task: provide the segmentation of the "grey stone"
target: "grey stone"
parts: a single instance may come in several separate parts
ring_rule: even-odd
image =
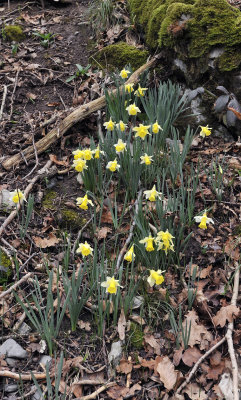
[[[119,342],[113,342],[111,346],[111,350],[108,356],[109,363],[113,365],[113,367],[116,367],[119,363],[121,359],[122,355],[122,341],[117,341]]]
[[[24,321],[19,328],[18,331],[19,334],[23,335],[27,334],[31,332],[31,328],[28,324],[27,325]]]
[[[6,360],[7,364],[11,367],[16,367],[18,363],[18,360],[16,359],[7,357]]]
[[[4,392],[7,393],[11,393],[17,390],[18,390],[18,385],[16,384],[5,384],[4,387]]]
[[[49,366],[52,362],[52,358],[51,357],[47,355],[43,355],[41,358],[39,363],[45,366],[46,366],[47,363],[49,363]]]
[[[28,357],[28,355],[27,351],[22,348],[15,340],[11,339],[7,339],[0,347],[0,356],[3,355],[5,355],[9,357],[10,358],[24,359]]]
[[[133,302],[132,309],[136,309],[140,308],[143,303],[144,303],[144,299],[143,296],[135,296],[133,300]]]

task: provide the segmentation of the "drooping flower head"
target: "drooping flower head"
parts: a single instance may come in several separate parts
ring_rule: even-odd
[[[141,111],[135,104],[134,102],[134,104],[130,104],[127,108],[126,106],[126,110],[127,110],[129,115],[133,115],[133,116],[137,115],[138,112],[142,112]]]
[[[116,143],[114,146],[116,150],[116,153],[120,153],[124,151],[126,148],[126,143],[123,142],[122,139],[118,139],[117,145]]]
[[[135,137],[139,137],[143,140],[145,139],[146,135],[150,135],[150,132],[148,130],[150,127],[150,125],[146,126],[142,124],[141,124],[137,127],[133,128],[133,132],[134,131],[136,132]]]
[[[116,172],[114,171],[119,170],[120,166],[117,161],[117,159],[116,159],[112,161],[109,161],[106,167],[108,169],[112,172]]]
[[[153,247],[154,239],[150,234],[149,236],[144,238],[145,239],[140,240],[139,243],[144,244],[147,251],[149,252],[154,251],[154,245]]]
[[[131,261],[135,258],[134,249],[134,245],[131,246],[131,247],[126,253],[124,257],[125,260],[129,262],[133,262]]]
[[[150,286],[152,287],[155,285],[153,284],[159,285],[163,283],[164,279],[163,275],[161,274],[165,271],[157,270],[158,271],[153,270],[150,270],[150,274],[147,280]]]
[[[152,125],[152,133],[156,134],[160,131],[158,130],[163,130],[161,126],[159,125],[157,121]]]
[[[73,166],[77,172],[81,172],[85,169],[88,169],[88,166],[86,164],[86,160],[84,160],[81,158],[78,159],[73,161]]]
[[[125,87],[125,91],[129,93],[133,92],[134,90],[133,88],[133,84],[126,84]]]
[[[85,243],[80,243],[79,247],[76,251],[76,253],[81,253],[82,256],[85,257],[91,254],[92,256],[93,250],[93,249],[87,242],[86,240]]]
[[[168,250],[174,251],[174,244],[172,239],[175,237],[171,235],[167,229],[165,232],[163,231],[158,232],[156,237],[155,242],[158,246],[157,250],[164,250],[166,254]]]
[[[120,129],[121,132],[124,132],[127,126],[127,124],[124,124],[124,123],[121,119],[117,125],[116,123],[117,128]]]
[[[211,130],[213,128],[209,128],[208,125],[207,126],[203,127],[205,126],[200,126],[201,130],[200,133],[200,137],[201,135],[204,139],[207,135],[208,136],[212,133]]]
[[[83,197],[78,197],[76,200],[76,202],[79,207],[80,208],[84,210],[88,210],[88,204],[91,204],[89,205],[94,206],[93,202],[89,199],[88,198],[87,194]]]
[[[124,69],[122,69],[120,73],[121,78],[124,79],[128,78],[128,74],[132,73],[128,70]]]
[[[9,199],[16,204],[23,202],[21,201],[26,201],[26,199],[24,193],[20,190],[18,189],[12,192],[10,192],[10,196]]]
[[[153,160],[153,156],[148,156],[145,152],[144,156],[140,156],[141,161],[141,165],[142,164],[150,165]]]
[[[136,90],[134,94],[139,97],[143,97],[145,95],[145,91],[149,89],[145,88],[143,88],[139,85],[137,90]]]
[[[162,193],[157,191],[156,188],[156,186],[154,185],[151,190],[148,190],[144,191],[144,194],[149,201],[156,201],[157,198],[161,199]]]
[[[106,281],[102,282],[101,285],[101,286],[106,288],[106,293],[115,294],[117,293],[117,287],[121,285],[119,285],[119,280],[114,279],[114,275],[113,277],[107,277]]]
[[[115,126],[115,122],[110,118],[111,119],[103,124],[107,130],[112,131],[113,131]]]
[[[205,210],[202,216],[195,216],[194,218],[196,222],[200,222],[199,227],[202,229],[207,229],[207,224],[210,223],[214,224],[214,223],[213,219],[207,217],[207,215],[206,210]]]

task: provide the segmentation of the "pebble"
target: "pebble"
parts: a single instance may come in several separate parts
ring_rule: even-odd
[[[5,384],[4,387],[4,392],[7,393],[11,393],[17,390],[18,390],[18,385],[16,384]]]
[[[122,355],[122,341],[116,341],[118,342],[113,342],[111,346],[111,350],[108,356],[109,363],[113,365],[113,367],[116,367],[119,363],[121,359]]]
[[[49,363],[49,367],[52,362],[52,358],[51,357],[47,355],[43,355],[41,358],[39,363],[43,365],[44,366],[46,366],[47,363]]]
[[[31,327],[27,324],[24,322],[23,322],[18,330],[18,333],[22,335],[25,335],[31,332]]]
[[[7,339],[0,347],[0,356],[3,355],[7,355],[8,358],[11,358],[24,359],[28,357],[28,355],[27,351],[22,348],[15,340],[11,339]]]

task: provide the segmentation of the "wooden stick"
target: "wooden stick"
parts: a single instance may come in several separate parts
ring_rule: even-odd
[[[100,110],[106,105],[106,101],[105,96],[99,98],[79,107],[75,110],[63,120],[60,122],[59,126],[54,128],[45,136],[41,139],[35,144],[37,153],[39,154],[43,152],[47,149],[67,131],[76,123],[84,119],[89,115],[96,111]],[[156,56],[142,66],[136,71],[133,73],[126,83],[135,83],[139,80],[139,75],[149,68],[155,64],[159,56]],[[7,170],[9,170],[13,167],[23,162],[23,156],[19,153],[9,158],[8,158],[2,162],[2,166]],[[26,160],[31,159],[34,155],[34,148],[32,145],[21,151]],[[116,93],[117,89],[112,92]]]
[[[90,400],[94,399],[102,392],[111,387],[116,385],[116,382],[109,382],[102,386],[94,392],[89,395],[80,397],[81,398],[77,398],[74,400]]]
[[[14,379],[19,381],[20,380],[27,381],[31,381],[32,380],[32,376],[30,373],[28,374],[15,373],[7,370],[3,370],[5,371],[0,371],[0,377],[5,377]],[[37,380],[46,379],[46,373],[33,373],[34,376]]]
[[[24,282],[34,274],[31,272],[30,272],[26,274],[23,278],[18,281],[8,289],[0,294],[0,300],[5,297],[5,296],[13,291],[13,290]]]

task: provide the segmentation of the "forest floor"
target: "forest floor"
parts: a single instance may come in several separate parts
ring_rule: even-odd
[[[22,154],[22,162],[7,171],[0,165],[0,222],[2,226],[14,209],[5,206],[6,196],[17,189],[24,192],[30,183],[30,196],[0,233],[0,310],[2,339],[0,343],[0,399],[39,399],[32,378],[34,373],[45,398],[61,399],[219,399],[228,398],[236,358],[240,371],[240,352],[241,323],[238,305],[240,298],[239,282],[241,230],[241,179],[240,140],[222,137],[215,129],[207,138],[200,137],[200,126],[187,144],[182,136],[181,143],[162,125],[168,138],[162,144],[164,162],[158,155],[159,171],[166,171],[166,181],[157,174],[140,173],[143,180],[132,196],[134,181],[127,182],[127,173],[119,181],[115,174],[104,176],[101,190],[100,169],[103,165],[97,159],[91,183],[73,168],[73,151],[79,148],[96,147],[105,130],[103,123],[112,115],[110,110],[94,113],[73,126],[43,153],[26,160],[22,151],[30,145],[34,146],[75,109],[103,95],[105,84],[114,87],[112,77],[89,65],[92,56],[98,49],[89,25],[89,1],[77,0],[63,7],[47,4],[43,10],[35,1],[11,1],[10,11],[6,2],[0,3],[2,32],[0,42],[0,163],[18,153]],[[86,300],[79,308],[77,330],[72,329],[69,305],[58,328],[59,308],[64,310],[68,297],[65,282],[79,272],[80,281],[76,296]],[[145,235],[169,228],[174,237],[174,253],[155,249],[154,255],[145,253],[139,242]],[[4,26],[20,24],[25,38],[17,44],[6,40]],[[100,285],[102,281],[113,274],[120,282],[116,297],[107,295]],[[157,202],[157,210],[142,194],[155,185],[163,194],[163,207]],[[165,270],[163,285],[148,286],[147,277],[151,268]],[[21,346],[22,356],[9,355],[12,344],[6,354],[1,346],[9,339],[13,339]],[[86,240],[95,251],[89,262],[76,251],[78,245]],[[76,205],[76,198],[85,196],[86,188],[94,204],[85,211]],[[213,222],[202,230],[193,217],[203,215],[205,209]],[[137,258],[129,263],[125,257],[133,242]],[[175,163],[187,148],[188,153],[177,173]],[[52,357],[50,372],[43,355]],[[179,145],[176,159],[172,149],[172,143]],[[153,87],[156,79],[146,80],[146,87]],[[34,204],[28,219],[31,195],[34,195]],[[131,132],[136,121],[126,122]],[[102,148],[107,155],[109,150],[107,142]],[[43,178],[37,175],[40,168],[44,168]],[[47,331],[42,332],[45,321]]]

